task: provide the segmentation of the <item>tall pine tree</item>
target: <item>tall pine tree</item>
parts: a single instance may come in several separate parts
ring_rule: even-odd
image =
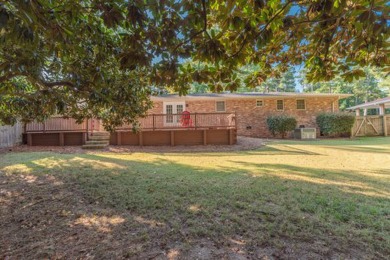
[[[280,80],[280,83],[277,89],[278,92],[295,92],[296,90],[295,74],[295,70],[294,67],[290,67],[282,76]]]

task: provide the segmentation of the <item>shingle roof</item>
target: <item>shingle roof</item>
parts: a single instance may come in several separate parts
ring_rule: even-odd
[[[202,99],[217,98],[230,99],[253,98],[265,98],[270,97],[268,98],[287,97],[337,97],[341,99],[348,97],[353,95],[351,94],[347,94],[325,93],[307,93],[285,92],[271,92],[267,93],[255,92],[249,92],[245,93],[212,93],[190,94],[185,96],[181,96],[174,94],[166,94],[152,97],[153,100],[181,99]]]
[[[379,108],[379,106],[383,104],[388,105],[390,106],[390,97],[384,97],[386,98],[379,99],[369,102],[364,103],[362,104],[347,108],[349,110],[354,110],[368,108]]]

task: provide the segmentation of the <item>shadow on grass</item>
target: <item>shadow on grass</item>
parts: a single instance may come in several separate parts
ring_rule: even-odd
[[[233,152],[235,157],[240,156],[260,155],[258,156],[275,155],[281,156],[286,155],[322,155],[322,154],[289,145],[279,145],[277,146],[266,146],[259,148],[251,150],[241,151],[219,152],[208,152],[196,153],[196,158],[209,157],[231,157]],[[191,152],[169,152],[165,153],[152,153],[158,155],[169,155],[171,154],[177,157],[181,156],[186,157],[190,156]]]
[[[358,138],[341,138],[343,139],[338,138],[332,139],[333,138],[328,138],[312,140],[278,140],[272,143],[282,144],[299,145],[324,146],[360,146],[373,145],[371,146],[380,145],[390,145],[390,137],[360,137]]]
[[[264,174],[271,175],[283,179],[305,181],[312,184],[327,185],[340,189],[344,192],[363,194],[368,196],[390,198],[390,170],[377,170],[365,172],[360,172],[348,170],[328,170],[302,167],[285,164],[254,163],[241,161],[230,161],[240,165],[244,168],[255,169],[255,173],[253,176]]]
[[[341,146],[335,147],[337,146],[328,147],[330,146],[325,146],[325,147],[339,150],[357,153],[355,152],[362,153],[371,153],[388,154],[390,158],[390,147],[388,148],[384,148],[365,146],[345,146],[339,147]]]
[[[389,253],[388,242],[390,201],[384,197],[388,181],[382,183],[380,178],[369,176],[362,177],[359,173],[339,170],[325,171],[282,164],[258,164],[232,160],[233,166],[211,169],[200,166],[196,167],[171,161],[168,157],[163,156],[146,161],[138,161],[129,156],[123,158],[92,154],[67,154],[35,153],[31,154],[11,154],[0,164],[1,190],[4,197],[1,230],[2,253],[12,256],[52,257],[64,255],[72,257],[94,256],[98,258],[133,257],[148,258],[175,252],[181,257],[196,258],[197,254],[193,249],[200,244],[207,249],[204,253],[211,258],[233,257],[232,253],[254,258],[267,257],[294,257],[308,256],[312,258],[333,257],[361,257],[373,255],[381,257]],[[317,241],[321,246],[317,248],[313,242]],[[41,248],[37,250],[37,240]]]
[[[322,155],[322,154],[307,150],[308,149],[299,148],[294,146],[288,145],[280,145],[276,146],[266,146],[262,148],[256,150],[245,152],[243,152],[243,155]]]

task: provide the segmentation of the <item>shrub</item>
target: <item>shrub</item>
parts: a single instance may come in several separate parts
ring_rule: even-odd
[[[345,135],[350,136],[351,134],[351,130],[354,124],[355,120],[355,115],[347,113],[343,113],[341,112],[339,113],[325,113],[319,114],[316,118],[316,122],[319,127],[321,132],[323,135],[334,136],[340,136]]]
[[[285,138],[287,132],[294,130],[296,128],[297,122],[295,118],[291,116],[282,115],[279,115],[275,116],[269,116],[267,119],[267,123],[269,131],[271,132],[274,137],[278,134],[280,134],[282,138]]]

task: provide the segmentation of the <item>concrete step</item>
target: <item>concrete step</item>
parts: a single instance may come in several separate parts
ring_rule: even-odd
[[[89,133],[89,136],[110,136],[110,134],[111,133],[107,132],[100,131],[98,132]]]
[[[104,136],[92,135],[94,136],[89,136],[88,139],[92,141],[107,140],[111,139],[110,138],[110,136]]]
[[[108,145],[109,143],[109,141],[107,140],[90,140],[86,141],[87,146],[88,145],[93,144]]]
[[[108,144],[102,145],[104,144],[86,144],[81,147],[84,149],[102,149],[108,146],[106,145]]]

